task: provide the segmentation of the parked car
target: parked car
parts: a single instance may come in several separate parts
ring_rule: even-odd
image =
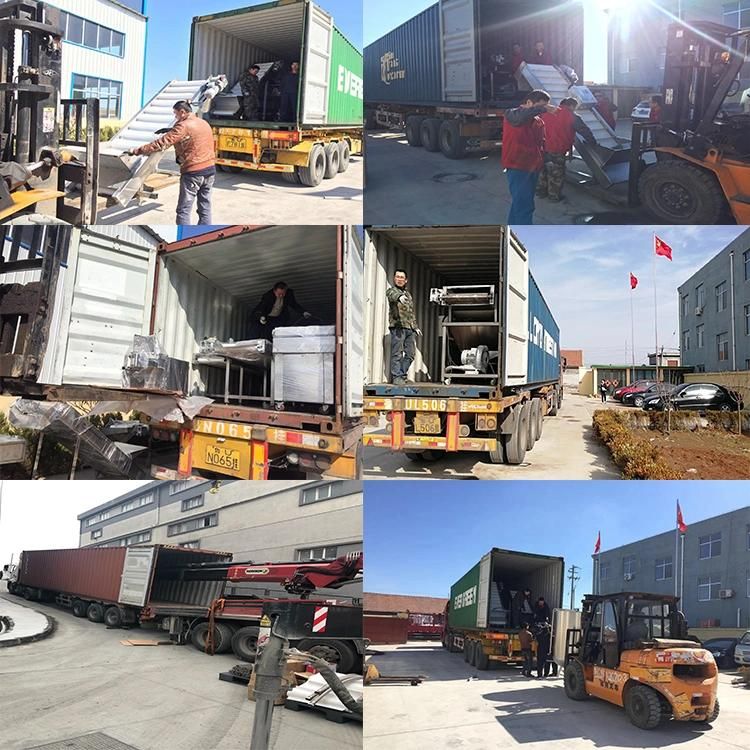
[[[707,383],[688,383],[678,387],[668,396],[661,395],[645,398],[643,408],[647,410],[662,410],[666,408],[684,410],[715,410],[727,412],[736,410],[743,407],[742,401],[737,393],[717,384]]]
[[[634,391],[646,388],[655,383],[655,381],[647,380],[637,380],[632,383],[618,388],[614,392],[613,397],[617,400],[622,400],[625,395]]]
[[[631,118],[635,120],[648,120],[650,115],[650,100],[642,100],[634,107],[631,113]]]
[[[645,387],[641,387],[626,394],[622,397],[622,403],[629,406],[642,407],[646,398],[653,396],[668,394],[672,393],[678,386],[666,383],[654,383]]]
[[[731,669],[735,668],[735,650],[740,639],[738,638],[717,638],[709,639],[703,642],[702,646],[713,654],[716,663],[719,668]]]
[[[742,666],[750,666],[750,630],[747,630],[740,638],[734,652],[734,659],[736,664]]]

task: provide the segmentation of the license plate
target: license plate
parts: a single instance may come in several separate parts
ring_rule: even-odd
[[[405,411],[445,411],[447,408],[447,399],[442,399],[405,398]]]
[[[218,469],[227,469],[233,471],[240,471],[240,451],[215,445],[206,446],[205,459],[206,466],[216,467]]]
[[[232,150],[241,151],[247,149],[247,142],[246,138],[234,136],[225,136],[225,145],[228,150]]]
[[[441,431],[441,424],[440,415],[436,413],[416,413],[414,420],[414,432],[420,434],[439,434]]]

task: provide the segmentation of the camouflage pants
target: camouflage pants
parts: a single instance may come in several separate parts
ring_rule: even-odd
[[[257,96],[242,96],[243,110],[243,116],[245,120],[258,120],[259,101]]]
[[[564,183],[566,170],[566,154],[560,154],[546,153],[544,159],[544,165],[539,177],[537,185],[537,195],[550,198],[552,200],[560,200]]]

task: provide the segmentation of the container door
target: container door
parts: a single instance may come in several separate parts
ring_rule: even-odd
[[[303,68],[302,115],[301,122],[305,124],[325,124],[328,108],[331,62],[333,38],[333,18],[315,4],[309,2],[306,20]]]
[[[364,291],[364,227],[343,226],[343,255],[344,313],[343,328],[344,344],[343,348],[344,356],[343,368],[344,376],[344,416],[352,418],[363,416],[364,359],[364,307],[361,302]]]
[[[127,604],[135,606],[144,606],[147,600],[156,551],[156,547],[132,547],[127,549],[124,564],[118,601],[122,604]]]
[[[477,628],[485,628],[488,626],[489,592],[491,580],[492,564],[491,557],[491,553],[486,553],[480,562],[478,592],[477,595]]]
[[[509,229],[503,232],[502,247],[502,266],[503,272],[501,308],[503,312],[502,321],[502,346],[503,386],[526,385],[528,372],[529,304],[529,274],[528,253]]]
[[[442,61],[442,80],[443,94],[446,101],[465,102],[477,102],[477,46],[475,0],[440,0],[441,57]]]

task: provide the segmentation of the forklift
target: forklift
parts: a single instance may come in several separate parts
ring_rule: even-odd
[[[750,224],[750,113],[732,110],[725,100],[739,94],[741,69],[750,59],[750,29],[737,30],[711,22],[696,22],[689,25],[683,23],[669,25],[663,91],[662,122],[637,122],[633,124],[628,187],[628,202],[631,207],[643,206],[657,219],[666,224],[717,224],[733,219],[738,224]],[[655,155],[648,164],[643,157],[648,153]]]
[[[38,0],[12,0],[0,4],[0,121],[2,128],[0,139],[0,221],[6,221],[35,210],[37,203],[56,199],[56,215],[61,221],[72,224],[93,224],[96,220],[99,149],[99,101],[95,99],[60,100],[62,43],[59,9]],[[56,188],[45,185],[54,172],[57,177]]]
[[[569,698],[579,701],[594,696],[624,708],[631,722],[640,729],[652,729],[671,718],[679,721],[714,722],[719,715],[718,686],[718,670],[711,652],[701,647],[700,642],[689,636],[685,616],[677,609],[678,597],[654,594],[622,592],[604,595],[588,595],[583,599],[580,627],[568,628],[566,632],[564,674],[564,690]]]

